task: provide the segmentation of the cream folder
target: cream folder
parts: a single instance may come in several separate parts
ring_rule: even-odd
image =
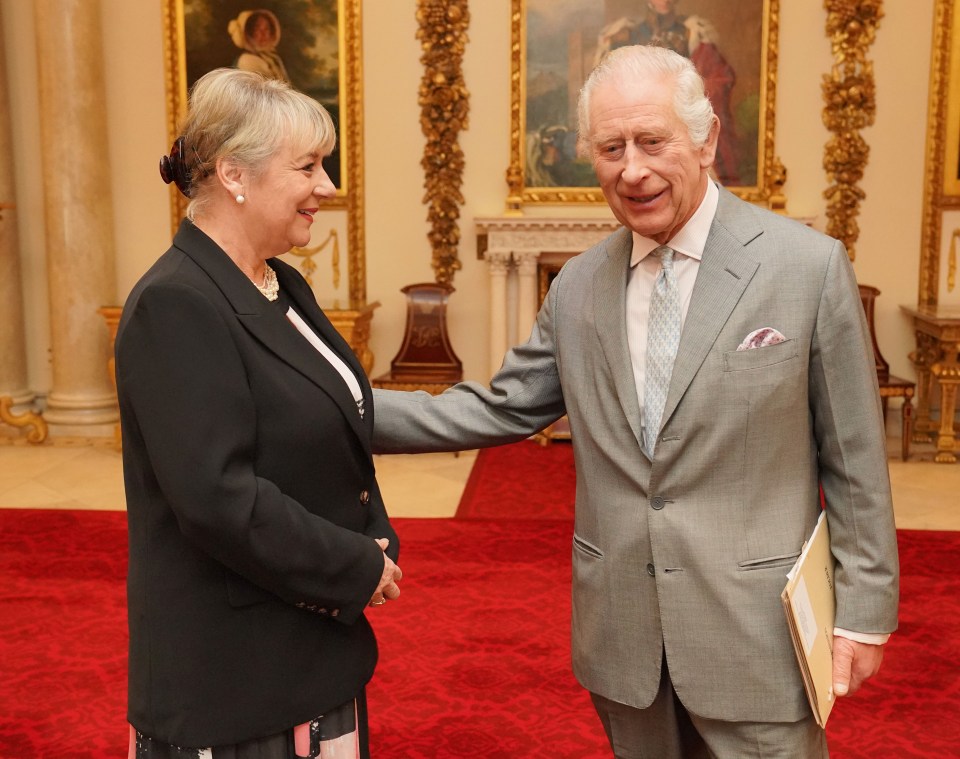
[[[781,595],[797,658],[813,713],[821,727],[825,726],[835,701],[832,679],[833,653],[833,632],[835,623],[836,607],[834,587],[834,562],[830,549],[829,530],[825,511],[820,516],[813,532],[803,548],[800,556],[787,576],[787,583]]]

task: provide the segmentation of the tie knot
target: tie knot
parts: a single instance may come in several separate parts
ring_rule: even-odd
[[[667,270],[671,270],[673,262],[674,250],[668,246],[664,245],[661,245],[652,252],[661,260],[662,267]]]

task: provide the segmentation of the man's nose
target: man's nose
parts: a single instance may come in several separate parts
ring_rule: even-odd
[[[624,154],[624,164],[622,173],[622,177],[625,182],[632,184],[640,182],[650,175],[650,171],[648,163],[648,158],[643,151],[633,145],[627,144]]]

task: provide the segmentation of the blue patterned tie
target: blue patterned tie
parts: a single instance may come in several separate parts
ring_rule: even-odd
[[[678,283],[673,267],[673,250],[667,246],[661,246],[652,253],[661,259],[661,268],[656,280],[650,301],[644,388],[644,442],[647,454],[653,458],[669,387],[674,360],[677,354],[681,330],[681,309]]]

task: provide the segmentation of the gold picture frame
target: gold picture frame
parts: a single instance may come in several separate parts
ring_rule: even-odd
[[[938,77],[938,83],[943,91],[940,96],[945,98],[945,131],[943,137],[942,194],[949,197],[960,197],[960,14],[951,6],[952,19],[949,25],[943,29],[946,44],[943,49],[941,58],[938,62],[946,72]]]
[[[612,40],[643,37],[645,4],[636,0],[568,0],[562,4],[546,0],[511,0],[511,151],[507,179],[509,188],[508,211],[519,211],[526,205],[600,204],[605,201],[588,164],[575,158],[577,92],[604,45],[616,45]],[[766,205],[779,202],[784,170],[774,156],[776,87],[778,51],[779,0],[742,0],[734,5],[720,0],[680,0],[676,11],[690,21],[686,28],[697,28],[710,47],[699,44],[704,65],[717,65],[717,82],[721,81],[724,64],[728,73],[739,70],[732,90],[718,84],[714,104],[719,116],[723,106],[731,135],[727,177],[720,182],[743,199]],[[708,29],[719,38],[730,33],[730,44],[712,43]],[[693,47],[683,41],[684,53]]]
[[[240,65],[242,50],[233,38],[249,12],[268,11],[282,33],[275,49],[292,85],[316,98],[332,113],[338,129],[337,149],[325,165],[338,190],[336,197],[324,202],[322,211],[346,215],[348,287],[351,308],[366,303],[364,236],[364,222],[361,0],[254,0],[163,0],[166,99],[168,119],[168,147],[176,140],[187,105],[187,93],[192,83],[204,73],[217,67]],[[186,199],[171,185],[171,225],[175,231],[186,210]]]
[[[929,104],[927,126],[925,172],[918,298],[919,307],[937,308],[940,298],[941,262],[944,258],[943,247],[944,213],[954,219],[960,211],[960,16],[953,0],[937,0],[934,11]],[[951,248],[946,257],[948,285],[955,280],[957,261],[955,248]]]

